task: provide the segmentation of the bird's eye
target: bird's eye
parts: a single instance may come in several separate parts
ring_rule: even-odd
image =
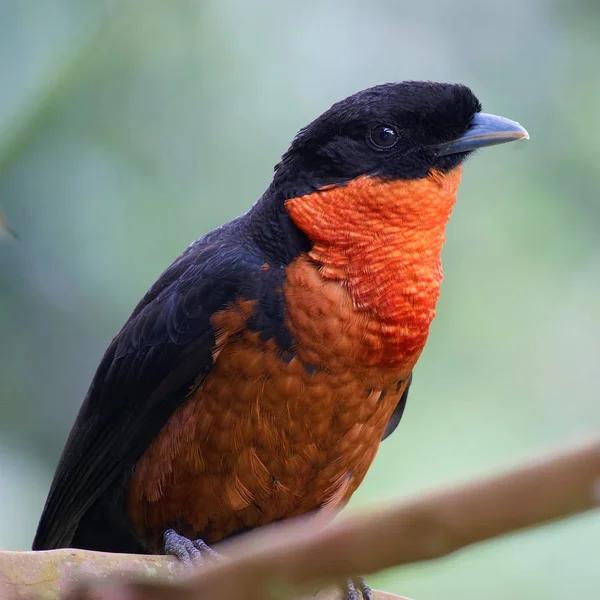
[[[393,127],[382,125],[378,125],[371,130],[368,135],[368,140],[372,146],[378,149],[388,149],[394,146],[399,138],[397,132]]]

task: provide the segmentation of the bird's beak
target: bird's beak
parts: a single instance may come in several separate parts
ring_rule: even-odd
[[[472,121],[470,128],[466,134],[454,140],[433,146],[436,150],[438,156],[442,156],[471,151],[480,148],[523,139],[529,139],[529,134],[519,123],[503,117],[485,113],[476,113]]]

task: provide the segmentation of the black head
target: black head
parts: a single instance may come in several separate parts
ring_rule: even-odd
[[[344,184],[362,175],[392,180],[425,178],[434,170],[448,172],[460,164],[474,149],[528,137],[527,133],[517,122],[481,112],[481,105],[470,89],[463,85],[431,82],[404,82],[385,84],[361,91],[335,104],[309,125],[300,131],[276,168],[273,183],[251,211],[248,220],[252,234],[264,251],[271,248],[274,257],[292,257],[310,247],[310,241],[292,222],[282,201],[308,194],[324,186]]]
[[[416,179],[426,177],[432,169],[447,172],[462,162],[474,148],[491,144],[484,142],[450,146],[451,142],[463,139],[472,129],[476,115],[481,112],[481,104],[468,87],[458,84],[426,82],[403,82],[384,84],[361,91],[335,104],[309,125],[300,131],[275,169],[274,185],[287,197],[303,194],[326,185],[344,183],[361,175],[366,175],[390,179]]]

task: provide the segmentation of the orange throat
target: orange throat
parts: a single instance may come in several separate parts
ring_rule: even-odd
[[[369,316],[370,326],[380,329],[383,351],[380,357],[364,357],[368,363],[392,367],[412,367],[423,350],[435,312],[442,279],[441,251],[445,238],[445,228],[454,205],[462,169],[458,167],[446,174],[433,172],[425,179],[384,181],[366,176],[358,177],[344,186],[327,187],[305,196],[294,198],[286,202],[286,207],[294,223],[307,234],[314,244],[308,256],[320,266],[320,274],[326,279],[340,281],[349,291],[355,308]]]

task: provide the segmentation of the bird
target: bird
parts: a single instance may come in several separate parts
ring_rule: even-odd
[[[414,368],[427,341],[443,278],[441,252],[465,161],[477,149],[530,137],[516,121],[483,112],[480,101],[465,84],[405,80],[367,88],[336,103],[297,134],[275,168],[271,184],[246,213],[195,240],[153,284],[105,351],[63,450],[33,542],[33,550],[69,547],[101,551],[174,554],[186,562],[202,561],[216,543],[264,525],[323,510],[340,511],[362,482],[382,442],[396,430],[404,411]],[[359,588],[366,600],[371,594],[363,580]],[[352,580],[348,588],[351,599],[358,596]]]

